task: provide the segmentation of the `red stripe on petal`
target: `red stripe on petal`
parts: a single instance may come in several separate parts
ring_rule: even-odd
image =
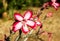
[[[23,20],[23,16],[22,16],[18,13],[14,13],[14,16],[16,20],[21,21]]]
[[[13,25],[13,31],[15,32],[20,29],[22,28],[23,24],[20,22],[15,22]]]
[[[32,28],[35,29],[36,25],[36,22],[29,20],[27,20],[26,24]]]
[[[24,15],[24,19],[26,19],[26,20],[31,18],[33,13],[31,13],[33,12],[29,10],[27,11],[26,11]]]

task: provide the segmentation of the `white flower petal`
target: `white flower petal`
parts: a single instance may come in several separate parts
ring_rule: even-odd
[[[23,20],[23,18],[19,13],[15,13],[14,16],[16,20],[21,21]]]
[[[32,16],[32,12],[30,11],[26,11],[25,16],[24,14],[24,19],[26,19],[26,20],[31,18]]]
[[[33,30],[36,25],[36,23],[30,20],[27,20],[26,24],[32,28],[33,28]]]
[[[28,25],[24,25],[22,29],[23,33],[25,33],[29,32],[29,30],[27,26]]]
[[[23,24],[20,22],[16,22],[15,24],[14,22],[13,29],[14,32],[22,28]]]

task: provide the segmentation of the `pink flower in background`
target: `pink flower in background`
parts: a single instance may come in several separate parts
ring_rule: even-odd
[[[48,7],[49,3],[50,2],[47,2],[43,4],[44,9],[45,8]]]
[[[52,6],[57,10],[58,10],[58,8],[60,5],[60,4],[56,2],[58,0],[51,0],[51,2],[47,2],[43,4],[44,9],[45,8],[49,6],[49,5]]]
[[[56,2],[56,0],[51,0],[52,2],[52,6],[57,10],[59,6],[59,3]]]
[[[40,26],[42,29],[41,25],[42,27],[42,24],[37,16],[35,16],[32,18],[30,19],[36,22],[36,26]],[[36,28],[35,27],[35,29],[36,29]]]
[[[50,12],[45,16],[50,17],[52,17],[53,13],[51,12]]]
[[[57,3],[52,3],[52,6],[57,10],[59,6],[59,4]]]
[[[29,19],[33,18],[32,17],[32,12],[29,10],[25,12],[24,16],[22,16],[18,13],[15,13],[14,16],[14,18],[18,21],[14,23],[13,26],[13,31],[15,32],[20,29],[23,30],[21,31],[25,33],[29,32],[28,26],[32,28],[33,30],[35,28],[36,24],[37,23]]]
[[[35,17],[36,26],[40,26],[40,29],[42,29],[42,24],[38,18],[39,17]]]
[[[41,26],[42,24],[38,18],[39,17],[35,17],[34,19],[36,23],[37,26]]]

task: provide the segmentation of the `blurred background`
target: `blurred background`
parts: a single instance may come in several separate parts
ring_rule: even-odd
[[[3,17],[6,16],[2,13],[9,13],[6,15],[11,15],[8,17],[12,18],[13,16],[14,9],[15,10],[26,10],[30,8],[31,7],[40,7],[44,4],[43,3],[51,1],[49,0],[0,0],[0,19],[3,15]],[[11,11],[11,12],[10,13],[10,11]]]
[[[10,18],[12,18],[13,12],[15,10],[25,10],[30,8],[31,7],[41,7],[44,3],[49,2],[51,2],[51,0],[0,0],[0,19],[3,15],[4,17],[4,14],[1,14],[5,12],[6,13],[7,12],[9,16],[10,14]],[[57,1],[59,4],[60,0],[57,0]],[[11,11],[11,12],[10,13],[10,11]]]

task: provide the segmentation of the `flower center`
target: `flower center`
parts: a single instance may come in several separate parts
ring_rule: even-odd
[[[21,21],[23,25],[26,23],[26,20],[22,20],[24,21]]]

